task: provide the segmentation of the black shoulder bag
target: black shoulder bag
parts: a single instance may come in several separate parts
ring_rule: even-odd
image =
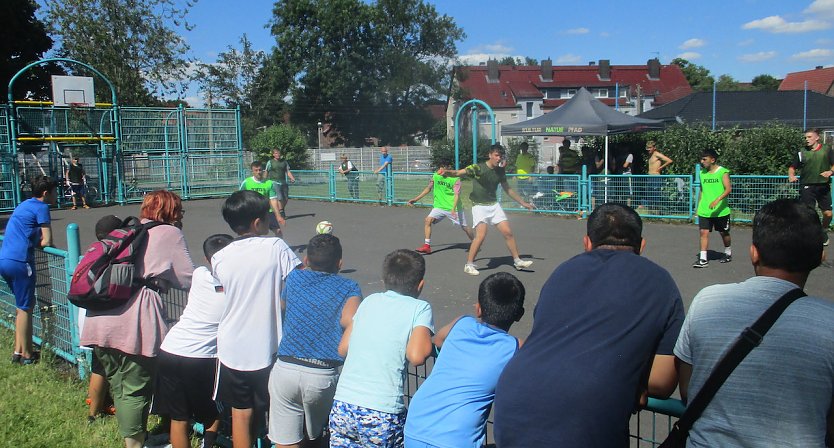
[[[659,447],[664,448],[681,448],[685,447],[691,427],[700,416],[719,389],[739,364],[754,348],[760,344],[764,336],[789,305],[806,294],[802,289],[796,288],[783,295],[761,315],[751,327],[747,327],[736,339],[733,344],[718,362],[699,392],[689,404],[681,417],[674,425],[668,436]]]

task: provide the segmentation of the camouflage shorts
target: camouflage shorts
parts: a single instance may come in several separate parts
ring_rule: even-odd
[[[400,448],[404,445],[403,430],[406,418],[406,413],[397,414],[387,413],[346,403],[335,400],[329,417],[330,447],[342,448],[359,446],[368,447]]]

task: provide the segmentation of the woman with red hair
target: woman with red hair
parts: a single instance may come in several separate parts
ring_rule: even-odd
[[[159,292],[170,288],[189,289],[194,267],[181,229],[183,215],[182,200],[177,194],[164,190],[159,190],[146,194],[140,210],[141,223],[157,221],[167,224],[149,228],[146,247],[139,250],[136,261],[136,278],[147,280],[143,284],[126,303],[114,309],[97,311],[88,310],[80,344],[93,347],[105,370],[117,410],[116,417],[127,448],[141,447],[146,437],[147,420],[153,389],[153,381],[156,368],[156,358],[161,343],[167,333],[166,312]]]

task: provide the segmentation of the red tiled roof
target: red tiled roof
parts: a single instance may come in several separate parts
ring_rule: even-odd
[[[809,90],[825,94],[831,94],[834,87],[834,67],[829,67],[797,72],[789,73],[780,84],[778,90],[782,91],[787,90],[804,90],[805,81],[807,81]]]
[[[611,89],[610,96],[614,95],[614,88],[618,82],[621,89],[630,89],[630,95],[635,95],[637,85],[640,85],[644,96],[651,96],[655,98],[655,105],[664,104],[693,93],[683,73],[677,65],[661,65],[659,79],[649,79],[647,65],[610,65],[610,75],[608,80],[601,80],[599,76],[599,66],[556,66],[552,68],[553,77],[552,81],[544,81],[541,77],[541,66],[499,66],[499,81],[495,83],[487,82],[487,65],[455,67],[463,79],[458,82],[466,98],[477,98],[484,101],[494,108],[515,108],[520,98],[544,98],[541,89],[552,88],[604,87]],[[564,102],[559,99],[545,99],[543,103],[544,108],[556,107]],[[614,105],[614,99],[610,98],[606,103],[610,105]]]

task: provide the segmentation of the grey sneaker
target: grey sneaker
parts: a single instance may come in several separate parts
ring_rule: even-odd
[[[519,260],[514,261],[514,265],[515,269],[520,270],[522,270],[530,267],[533,263],[533,261],[529,260],[523,260],[519,259]]]
[[[708,267],[709,263],[708,260],[702,259],[699,258],[693,265],[693,268],[704,268]]]
[[[479,275],[479,272],[474,264],[467,263],[464,268],[464,272],[467,274],[475,276]]]
[[[828,246],[829,244],[829,237],[827,233],[825,235],[825,239],[823,243],[823,246]]]
[[[730,255],[726,255],[725,253],[725,256],[718,262],[723,263],[727,263],[732,262],[732,256]]]

